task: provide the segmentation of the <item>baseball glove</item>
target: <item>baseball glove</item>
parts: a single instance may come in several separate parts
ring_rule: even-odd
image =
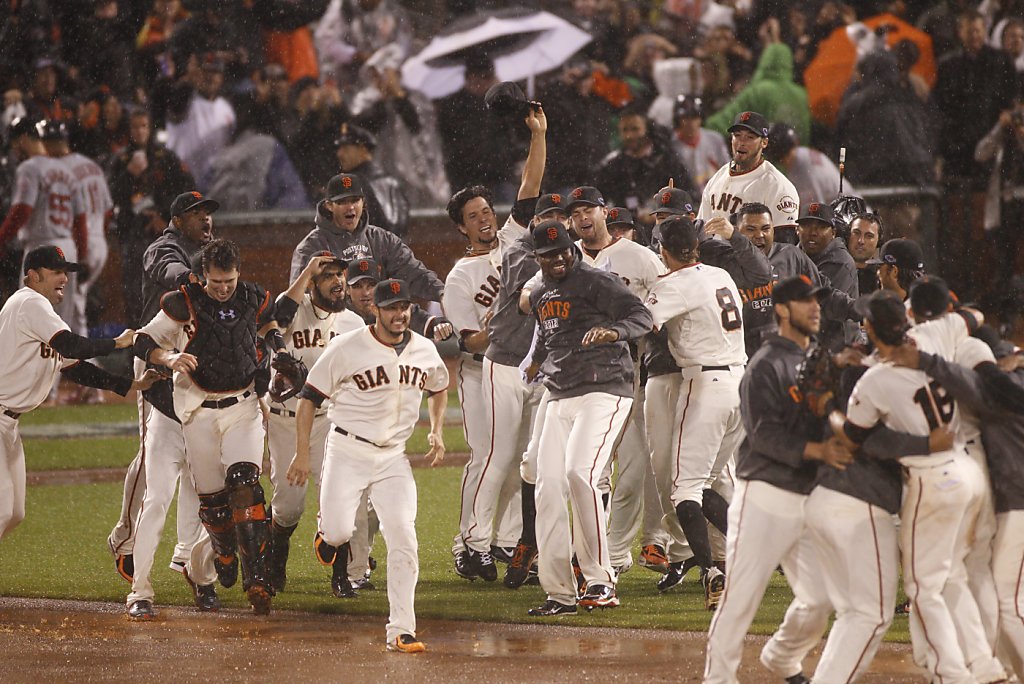
[[[276,371],[270,385],[269,394],[272,401],[281,403],[294,396],[302,389],[308,374],[308,369],[302,360],[285,351],[280,351],[275,354],[271,362],[271,367]]]
[[[839,392],[841,369],[834,363],[832,355],[828,349],[822,345],[818,344],[812,348],[798,369],[797,387],[805,405],[811,413],[817,417],[821,418],[827,415],[831,401]]]

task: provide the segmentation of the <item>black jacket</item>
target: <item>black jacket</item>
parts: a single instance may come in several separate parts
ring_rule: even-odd
[[[667,134],[654,124],[649,122],[648,134],[652,145],[651,155],[640,158],[630,156],[620,150],[610,153],[601,163],[593,180],[593,185],[600,189],[608,204],[631,207],[643,205],[673,178],[676,187],[683,189],[695,198],[700,198],[700,193],[694,184],[682,160],[672,147]]]

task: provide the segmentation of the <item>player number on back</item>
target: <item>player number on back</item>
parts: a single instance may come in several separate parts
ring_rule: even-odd
[[[914,401],[920,406],[931,429],[933,430],[952,421],[955,410],[955,401],[937,381],[931,381],[929,385],[918,390],[914,396]]]
[[[723,287],[716,290],[716,295],[717,301],[721,309],[721,319],[724,330],[729,331],[738,330],[741,326],[741,314],[736,302],[728,288]]]
[[[55,226],[69,228],[72,223],[72,214],[70,206],[71,200],[70,196],[53,193],[49,195],[49,218]]]

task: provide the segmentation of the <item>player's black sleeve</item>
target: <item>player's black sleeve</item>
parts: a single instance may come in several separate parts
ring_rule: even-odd
[[[136,336],[133,347],[133,355],[142,360],[149,363],[149,357],[153,351],[161,347],[147,334],[139,332]]]
[[[857,433],[867,435],[861,444],[861,451],[867,455],[878,460],[894,460],[904,456],[926,455],[930,453],[928,436],[921,436],[893,430],[880,423],[876,427],[863,433]],[[857,432],[858,428],[852,431]],[[851,430],[847,430],[848,435]]]
[[[298,395],[299,399],[305,399],[313,403],[316,408],[320,408],[327,398],[327,397],[310,384],[306,383],[300,391]]]
[[[116,347],[114,340],[109,338],[99,339],[92,339],[80,336],[68,330],[62,330],[53,336],[49,342],[51,348],[65,358],[76,359],[87,359],[107,355],[113,352]]]
[[[88,362],[79,362],[62,370],[62,374],[78,384],[100,389],[113,391],[122,396],[126,396],[131,387],[133,379],[112,374]]]
[[[274,319],[282,329],[287,329],[293,320],[298,310],[299,304],[290,298],[285,296],[279,296],[274,305],[274,309],[273,313]]]
[[[514,221],[521,226],[528,227],[535,214],[536,206],[539,197],[517,199],[513,205],[511,214]]]

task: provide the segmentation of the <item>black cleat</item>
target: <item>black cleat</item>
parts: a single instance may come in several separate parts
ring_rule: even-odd
[[[683,562],[673,562],[669,564],[669,570],[657,583],[658,592],[666,592],[680,584],[690,569],[697,566],[696,560],[692,557]]]
[[[155,618],[157,614],[153,606],[152,601],[143,599],[134,602],[127,608],[127,615],[130,620],[145,621],[151,620]]]
[[[478,552],[471,549],[467,551],[475,564],[477,572],[480,578],[487,582],[494,582],[497,578],[497,569],[493,556],[488,552]]]
[[[503,582],[506,587],[513,589],[520,587],[526,582],[535,563],[538,554],[537,547],[519,543],[515,548],[514,552],[505,572]]]
[[[220,609],[221,605],[213,584],[203,585],[199,585],[192,581],[186,567],[183,571],[184,578],[191,588],[195,605],[199,608],[201,612],[216,612]]]
[[[479,570],[474,558],[468,549],[463,549],[455,556],[454,563],[455,571],[460,577],[472,581],[479,577]]]
[[[528,615],[534,617],[554,617],[568,615],[577,615],[577,606],[563,604],[550,599],[537,608],[532,608],[528,610]]]
[[[509,564],[513,559],[516,547],[504,547],[493,545],[490,546],[490,554],[495,561],[505,564]]]
[[[340,599],[347,599],[356,598],[358,595],[349,579],[347,575],[347,562],[343,563],[338,558],[333,566],[331,586],[334,596]]]
[[[595,583],[588,586],[587,590],[579,600],[579,605],[589,610],[593,608],[611,608],[619,606],[620,603],[614,587]]]

